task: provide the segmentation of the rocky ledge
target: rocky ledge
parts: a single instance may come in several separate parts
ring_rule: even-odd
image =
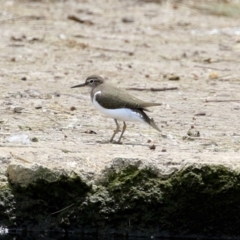
[[[239,171],[222,165],[196,164],[191,164],[164,174],[152,165],[148,165],[139,159],[117,158],[96,177],[93,173],[86,174],[80,171],[66,171],[55,168],[51,169],[39,164],[20,164],[12,161],[8,166],[6,176],[2,175],[0,189],[0,226],[13,230],[30,231],[40,231],[45,232],[49,231],[64,232],[106,234],[113,233],[125,235],[144,236],[198,236],[207,237],[226,236],[230,239],[240,235],[240,210],[239,206],[240,198],[240,176]]]

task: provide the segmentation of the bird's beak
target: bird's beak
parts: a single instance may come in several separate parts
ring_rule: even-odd
[[[85,83],[77,85],[70,87],[72,88],[83,87],[88,85]]]

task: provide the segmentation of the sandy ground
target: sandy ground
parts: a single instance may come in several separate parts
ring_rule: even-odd
[[[106,0],[64,1],[20,1],[6,0],[1,4],[0,13],[0,105],[0,153],[1,171],[2,175],[11,161],[21,164],[35,163],[50,167],[69,169],[86,172],[94,175],[113,162],[113,158],[138,158],[155,165],[164,173],[191,163],[200,163],[223,164],[237,169],[240,165],[240,35],[239,16],[228,17],[198,10],[183,3],[176,4],[168,1],[162,4],[137,1],[110,1]],[[71,86],[81,83],[91,74],[100,74],[108,81],[122,88],[177,88],[176,90],[158,91],[128,91],[143,100],[162,103],[162,106],[152,108],[149,114],[161,129],[161,134],[148,126],[129,122],[121,145],[104,143],[112,134],[115,124],[112,119],[104,117],[94,109],[91,103],[88,89],[70,89]],[[196,133],[195,138],[186,137],[190,128]],[[97,134],[90,134],[91,130]]]

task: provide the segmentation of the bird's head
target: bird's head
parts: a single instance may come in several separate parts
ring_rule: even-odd
[[[73,86],[73,87],[70,88],[74,88],[87,86],[93,88],[94,88],[99,85],[103,83],[104,83],[104,80],[101,76],[97,75],[92,75],[88,77],[87,78],[85,81],[85,83]]]

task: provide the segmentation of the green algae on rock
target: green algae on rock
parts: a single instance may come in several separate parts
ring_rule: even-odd
[[[240,235],[240,231],[239,227],[240,221],[239,217],[240,213],[239,203],[240,199],[240,176],[239,171],[234,171],[226,167],[217,165],[202,165],[198,166],[191,166],[176,173],[174,177],[170,179],[171,185],[164,190],[164,206],[162,213],[164,216],[164,222],[162,226],[171,232],[178,233],[196,234],[215,236],[232,236]]]
[[[231,237],[240,235],[239,225],[240,210],[239,206],[240,198],[240,172],[220,165],[192,165],[163,176],[151,166],[147,166],[140,160],[113,160],[112,165],[106,169],[99,178],[89,184],[87,178],[83,178],[77,173],[59,175],[55,178],[49,177],[45,180],[41,178],[23,188],[22,181],[19,187],[16,181],[10,186],[12,199],[15,203],[11,214],[15,227],[24,227],[28,230],[49,230],[66,231],[71,230],[77,232],[95,232],[102,233],[117,232],[121,234],[150,235],[164,236],[168,235],[177,236],[226,236]],[[48,176],[50,170],[46,170]],[[55,181],[47,181],[52,178]]]
[[[223,166],[196,165],[185,168],[170,175],[168,179],[159,177],[153,172],[149,168],[141,169],[135,166],[130,166],[123,169],[117,173],[112,173],[102,186],[88,198],[87,207],[96,213],[98,213],[97,218],[102,220],[102,225],[119,229],[126,232],[137,232],[139,231],[151,234],[156,232],[160,235],[165,232],[175,235],[224,236],[229,236],[240,235],[239,224],[240,209],[238,207],[240,199],[240,173]]]

